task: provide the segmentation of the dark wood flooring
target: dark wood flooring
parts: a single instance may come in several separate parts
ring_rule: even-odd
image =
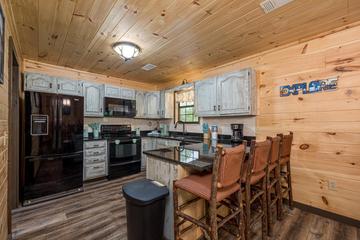
[[[143,173],[116,180],[87,183],[84,187],[84,192],[72,195],[59,199],[36,205],[17,209],[13,212],[12,217],[13,239],[59,239],[64,240],[91,239],[96,240],[121,239],[126,239],[126,221],[125,202],[121,192],[122,185],[135,179],[144,178],[146,174]],[[288,212],[286,217],[283,221],[276,223],[273,239],[290,240],[302,239],[307,240],[360,240],[360,229],[316,215],[302,211],[297,209]],[[254,230],[253,239],[262,239],[256,233],[261,231]],[[232,239],[223,234],[221,239]]]

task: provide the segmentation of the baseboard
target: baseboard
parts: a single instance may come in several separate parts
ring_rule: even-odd
[[[301,203],[294,201],[294,207],[298,208],[305,211],[312,213],[328,218],[344,223],[350,225],[360,228],[360,221],[355,219],[351,218],[341,215],[324,210],[311,206]]]

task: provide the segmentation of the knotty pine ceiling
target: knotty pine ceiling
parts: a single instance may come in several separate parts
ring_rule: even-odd
[[[175,80],[190,79],[205,70],[253,54],[337,28],[360,20],[360,0],[296,0],[268,14],[264,13],[259,4],[262,0],[11,0],[11,4],[23,57],[47,63],[138,81],[158,84]],[[111,45],[118,41],[130,41],[139,45],[142,49],[141,55],[135,59],[125,62],[112,50]],[[147,63],[156,64],[158,68],[146,72],[140,68]]]

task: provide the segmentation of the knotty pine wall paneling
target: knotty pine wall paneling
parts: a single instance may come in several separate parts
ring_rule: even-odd
[[[234,62],[211,69],[202,73],[201,79],[222,73],[249,67],[254,68],[258,75],[258,113],[256,117],[256,136],[258,140],[280,133],[294,132],[294,139],[291,156],[293,188],[295,201],[348,217],[360,220],[360,65],[360,26],[356,26],[331,34],[323,35],[313,40],[290,44],[290,45],[254,55]],[[280,86],[326,78],[338,77],[338,87],[336,91],[285,97],[280,97]],[[335,183],[335,188],[329,188],[330,183]],[[168,84],[161,87],[169,87],[172,83]]]
[[[5,18],[5,38],[4,45],[5,43],[4,56],[4,84],[0,85],[0,240],[4,240],[8,238],[8,209],[7,205],[8,185],[8,114],[9,108],[8,101],[9,95],[8,63],[8,59],[9,37],[12,36],[14,41],[15,47],[18,53],[20,52],[19,45],[16,37],[14,28],[12,20],[12,15],[10,9],[8,5],[8,1],[0,0],[0,4],[4,14]]]

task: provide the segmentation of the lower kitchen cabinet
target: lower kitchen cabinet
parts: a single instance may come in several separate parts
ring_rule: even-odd
[[[149,137],[145,137],[143,138],[142,139],[142,150],[141,169],[144,170],[145,170],[146,166],[146,155],[142,153],[145,151],[146,151],[164,148],[180,146],[180,141],[162,138]]]
[[[84,180],[88,180],[106,176],[108,174],[107,145],[107,141],[105,140],[98,140],[94,141],[85,141],[84,144]]]

